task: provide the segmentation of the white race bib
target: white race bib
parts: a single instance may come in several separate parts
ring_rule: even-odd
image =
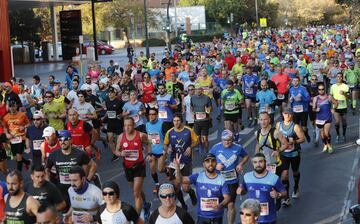
[[[267,164],[267,170],[270,172],[275,174],[276,172],[276,164]]]
[[[324,125],[326,121],[327,120],[320,120],[316,119],[315,123],[319,125]]]
[[[219,199],[217,198],[200,198],[200,207],[202,211],[211,211],[215,210],[214,207],[218,206],[219,202]]]
[[[159,111],[159,118],[163,119],[167,119],[168,118],[167,111]]]
[[[116,111],[107,111],[107,115],[109,119],[115,119],[116,117]]]
[[[206,119],[206,113],[204,112],[197,112],[196,111],[195,116],[197,120],[202,120]]]
[[[248,94],[253,94],[253,89],[251,88],[247,88],[246,90],[245,88],[245,93]]]
[[[125,150],[123,151],[125,155],[124,158],[125,156],[125,160],[132,161],[137,161],[139,157],[139,151],[137,150]]]
[[[15,137],[10,140],[11,144],[18,144],[22,142],[22,137],[20,136],[16,136],[18,137]]]
[[[293,107],[293,109],[295,113],[299,113],[303,112],[303,105],[297,105]]]
[[[237,179],[237,174],[235,169],[230,169],[232,170],[222,171],[221,172],[221,173],[225,180],[228,181]]]
[[[158,133],[149,133],[148,136],[149,142],[150,140],[152,144],[160,144],[160,134]]]
[[[43,140],[33,140],[33,149],[36,150],[41,150],[41,144],[45,141]]]
[[[261,207],[260,216],[265,216],[269,215],[269,206],[268,202],[264,202],[266,203],[260,203],[260,209]]]
[[[282,100],[285,99],[285,95],[283,94],[278,94],[277,96],[277,100],[278,99]]]
[[[61,185],[62,184],[68,185],[71,184],[69,177],[69,173],[59,172],[59,177]]]
[[[75,224],[81,223],[82,224],[90,224],[90,222],[82,222],[81,217],[82,215],[89,214],[88,212],[84,211],[73,211],[72,214],[72,222]]]
[[[235,103],[227,103],[229,104],[225,104],[225,108],[226,110],[230,110],[230,111],[235,109],[236,108]]]

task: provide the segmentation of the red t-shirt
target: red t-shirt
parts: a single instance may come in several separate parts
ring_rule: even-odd
[[[235,63],[236,63],[236,59],[232,54],[230,57],[226,56],[224,60],[226,65],[228,66],[228,70],[231,70]]]
[[[291,79],[290,79],[289,75],[285,74],[276,74],[272,76],[271,80],[276,84],[277,88],[279,94],[285,94],[287,92],[287,88],[288,84]]]

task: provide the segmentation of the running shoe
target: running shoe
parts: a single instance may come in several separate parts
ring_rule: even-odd
[[[344,136],[341,137],[341,142],[346,142],[346,137]]]
[[[114,154],[111,160],[111,162],[114,162],[120,159],[121,158],[115,155]]]
[[[197,204],[197,199],[195,191],[192,189],[190,189],[189,194],[193,207],[194,206]]]
[[[150,202],[146,202],[143,204],[144,214],[144,219],[147,220],[149,219],[150,215],[150,209],[152,205],[152,203]]]
[[[293,191],[292,196],[293,199],[298,199],[300,196],[298,189],[295,193],[295,191]]]
[[[336,137],[336,143],[339,143],[340,141],[340,136],[338,134]]]
[[[332,146],[328,146],[328,153],[331,154],[333,153],[333,149]]]
[[[291,205],[290,198],[287,198],[282,200],[282,205],[283,207],[287,207]]]
[[[327,145],[324,145],[322,152],[324,153],[328,151],[328,149]]]
[[[253,119],[251,118],[249,119],[248,120],[248,127],[251,127],[252,125]]]

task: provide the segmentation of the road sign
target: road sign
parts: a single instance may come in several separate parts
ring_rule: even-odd
[[[260,18],[260,27],[265,28],[267,27],[267,19],[265,18]]]

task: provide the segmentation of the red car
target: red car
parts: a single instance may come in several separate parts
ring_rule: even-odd
[[[115,50],[113,46],[108,44],[101,41],[97,41],[97,50],[98,54],[104,55],[107,54],[112,54],[114,50]],[[85,50],[89,47],[94,47],[94,46],[93,42],[88,41],[84,41],[82,50],[83,50],[84,53],[88,52]]]

